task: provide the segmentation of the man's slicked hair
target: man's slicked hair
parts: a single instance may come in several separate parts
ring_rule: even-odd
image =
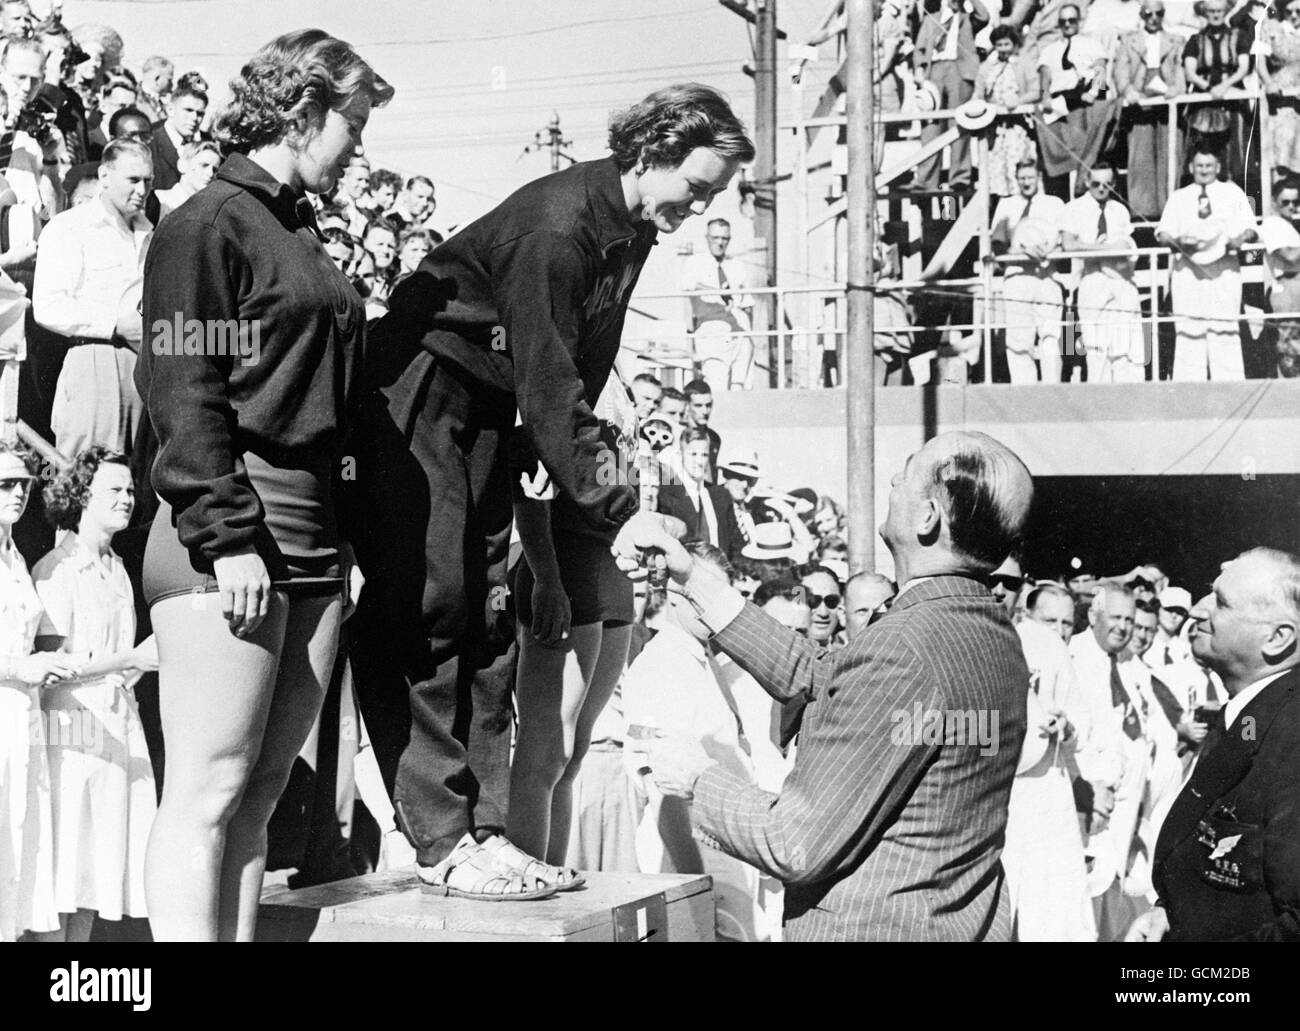
[[[1022,537],[1033,496],[1032,478],[1021,460],[1009,448],[984,433],[964,431],[951,434],[954,442],[946,454],[936,460],[929,473],[944,511],[953,549],[989,570],[998,567],[1015,548]],[[1022,479],[1028,483],[1028,491],[1016,490],[1016,481]]]

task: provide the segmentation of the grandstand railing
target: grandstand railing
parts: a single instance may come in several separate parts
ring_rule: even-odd
[[[821,386],[824,352],[838,351],[840,377],[844,373],[846,290],[842,283],[823,286],[745,287],[740,292],[751,297],[772,296],[778,329],[746,331],[754,346],[757,386],[783,389]],[[993,274],[995,268],[1032,259],[1026,254],[1010,253],[989,258],[978,276],[881,281],[872,288],[880,294],[948,294],[972,308],[972,320],[881,328],[881,335],[956,334],[967,339],[964,347],[925,351],[915,359],[966,356],[967,366],[983,369],[980,379],[947,382],[989,382],[992,333],[1025,325],[994,317],[1000,305],[1005,277]],[[1132,322],[1144,328],[1149,354],[1154,354],[1159,325],[1186,322],[1188,317],[1168,313],[1170,262],[1176,251],[1164,246],[1090,250],[1055,250],[1047,258],[1057,266],[1056,278],[1064,288],[1058,315],[1033,323],[1039,328],[1045,320],[1062,325],[1062,347],[1065,354],[1083,354],[1082,348],[1073,346],[1080,320],[1070,318],[1077,278],[1071,263],[1084,259],[1129,258],[1135,261],[1133,276],[1143,313]],[[691,332],[671,329],[659,333],[625,334],[623,341],[643,367],[670,385],[680,386],[700,372]],[[634,303],[677,301],[686,309],[692,297],[718,295],[716,289],[638,294]],[[1251,311],[1225,315],[1222,319],[1257,326],[1271,321],[1300,319],[1300,312],[1271,313]],[[1242,264],[1242,284],[1266,282],[1267,273],[1264,264]],[[1240,249],[1244,253],[1261,252],[1261,244],[1247,244]],[[764,350],[770,351],[774,369],[764,358]],[[762,348],[765,339],[775,346]]]

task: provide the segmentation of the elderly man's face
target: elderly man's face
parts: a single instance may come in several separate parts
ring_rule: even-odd
[[[707,227],[706,234],[706,240],[710,254],[717,260],[723,260],[731,240],[731,231],[729,226],[718,224]]]
[[[1051,591],[1040,594],[1034,607],[1029,613],[1030,619],[1052,629],[1067,645],[1074,634],[1074,620],[1075,604],[1072,597]]]
[[[1112,655],[1120,653],[1128,644],[1132,636],[1136,609],[1135,598],[1111,591],[1103,591],[1099,603],[1092,613],[1094,636],[1103,651]]]
[[[44,82],[44,62],[42,54],[26,50],[13,50],[6,53],[3,60],[3,71],[5,79],[12,85],[11,105],[21,108],[26,106],[32,101]]]
[[[1271,590],[1277,578],[1277,571],[1269,561],[1257,555],[1246,555],[1224,564],[1211,593],[1194,605],[1190,617],[1194,621],[1189,637],[1193,654],[1198,661],[1223,676],[1237,675],[1265,666],[1264,652],[1275,628],[1282,619],[1276,599],[1271,597]]]
[[[1078,8],[1071,5],[1062,7],[1059,16],[1059,27],[1062,34],[1066,39],[1072,38],[1079,32],[1080,13]]]
[[[1228,4],[1223,0],[1206,0],[1202,5],[1202,10],[1207,23],[1212,26],[1223,25],[1228,12]]]

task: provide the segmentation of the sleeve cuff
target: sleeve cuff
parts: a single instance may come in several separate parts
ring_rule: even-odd
[[[735,620],[746,604],[744,597],[723,579],[702,571],[697,565],[692,571],[685,585],[685,593],[710,631],[715,634]]]

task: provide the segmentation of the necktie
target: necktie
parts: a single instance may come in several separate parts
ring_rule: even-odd
[[[1098,242],[1108,235],[1107,234],[1108,226],[1105,211],[1105,201],[1099,202],[1099,215],[1097,227]]]
[[[1210,217],[1212,213],[1212,209],[1206,185],[1202,185],[1200,194],[1198,198],[1198,218],[1202,219],[1206,219]]]
[[[729,285],[729,281],[725,273],[722,262],[718,261],[717,265],[718,277],[718,286],[724,290],[721,296],[723,304],[730,305],[732,301],[732,294],[725,292]]]
[[[1172,663],[1171,649],[1167,644],[1164,649],[1164,665],[1167,666]]]
[[[1070,55],[1073,41],[1073,36],[1067,40],[1061,58],[1061,65],[1062,69],[1068,71],[1073,69],[1074,67],[1070,59]]]
[[[1029,217],[1033,199],[1032,197],[1024,199],[1024,207],[1017,222],[1024,220]]]
[[[715,543],[706,507],[705,500],[704,488],[700,487],[697,492],[696,501],[698,512],[698,522],[699,538],[709,543]]]
[[[1142,736],[1137,714],[1129,699],[1118,669],[1118,658],[1113,654],[1110,658],[1110,684],[1113,707],[1124,709],[1123,724],[1123,731],[1130,740],[1137,740]]]
[[[942,32],[936,51],[935,59],[942,60],[943,56],[947,49],[950,35],[956,28],[958,18],[955,13],[944,26]]]

